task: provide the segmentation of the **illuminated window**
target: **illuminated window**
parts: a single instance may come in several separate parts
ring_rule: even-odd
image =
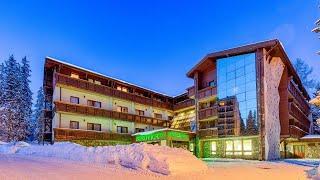
[[[216,155],[217,147],[216,142],[212,141],[214,142],[211,142],[211,153],[212,155]]]
[[[155,118],[158,119],[162,119],[162,114],[156,113],[154,113]]]
[[[94,83],[94,80],[89,78],[88,80],[89,82]]]
[[[118,106],[117,107],[117,111],[120,112],[124,113],[128,113],[128,107]]]
[[[194,143],[190,143],[189,146],[189,151],[193,152],[194,150]]]
[[[144,111],[142,110],[136,109],[135,111],[137,115],[142,116],[144,116]]]
[[[236,140],[232,143],[234,143],[234,155],[241,155],[242,153],[242,141],[240,140]]]
[[[94,83],[100,85],[101,85],[101,82],[96,80],[95,79]]]
[[[128,92],[128,88],[120,86],[117,86],[117,90],[125,92]]]
[[[244,155],[252,155],[252,140],[243,140],[243,147]]]
[[[74,73],[71,73],[71,77],[74,78],[79,79],[79,75]]]
[[[233,141],[226,141],[226,155],[233,155]]]

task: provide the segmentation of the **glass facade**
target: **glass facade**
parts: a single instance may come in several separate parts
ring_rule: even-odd
[[[217,62],[217,77],[218,85],[217,83],[218,98],[223,99],[229,97],[236,97],[238,104],[238,108],[240,113],[239,116],[245,127],[243,127],[248,129],[246,134],[248,135],[249,131],[252,131],[251,134],[256,134],[258,130],[257,111],[257,98],[256,75],[256,70],[255,53],[251,53],[249,54],[239,55],[226,58],[218,59]]]

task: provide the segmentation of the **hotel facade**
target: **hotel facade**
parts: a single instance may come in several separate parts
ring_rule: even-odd
[[[50,57],[46,57],[44,72],[44,88],[46,103],[46,108],[44,112],[44,140],[55,141],[63,141],[67,140],[88,142],[103,142],[109,144],[125,144],[135,142],[144,142],[188,149],[200,157],[236,158],[267,160],[277,159],[281,157],[301,157],[306,155],[305,144],[299,144],[302,138],[312,133],[312,123],[308,101],[309,97],[281,44],[278,40],[270,40],[212,53],[207,55],[187,73],[187,77],[193,79],[194,83],[181,95],[173,97],[79,67]]]

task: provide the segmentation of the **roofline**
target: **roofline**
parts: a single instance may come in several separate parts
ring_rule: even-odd
[[[193,76],[197,68],[209,58],[221,58],[238,55],[247,53],[254,52],[258,49],[262,48],[271,47],[277,45],[280,49],[280,51],[284,57],[283,61],[286,61],[286,65],[288,65],[289,70],[293,75],[298,82],[297,81],[298,84],[301,88],[304,94],[309,101],[310,97],[308,93],[303,85],[301,80],[285,51],[283,46],[281,42],[277,39],[273,39],[271,40],[263,41],[256,43],[240,46],[233,48],[212,53],[207,54],[202,60],[198,63],[186,74],[188,78],[193,78]]]
[[[73,68],[74,68],[91,73],[101,76],[105,78],[111,79],[128,85],[137,87],[144,90],[152,92],[156,94],[164,96],[169,98],[173,98],[175,96],[166,95],[168,94],[163,93],[147,88],[131,83],[120,79],[105,75],[101,73],[85,68],[69,63],[49,56],[46,56],[46,58],[45,65],[47,62],[47,60],[55,61],[55,62],[69,66]]]
[[[243,54],[253,52],[258,49],[264,47],[270,47],[276,44],[276,43],[280,41],[277,39],[271,39],[273,40],[262,41],[255,43],[254,43],[243,45],[228,49],[207,54],[204,58],[202,58],[200,62],[199,62],[187,73],[187,77],[192,78],[193,76],[193,74],[200,65],[209,58],[221,58],[226,57]]]

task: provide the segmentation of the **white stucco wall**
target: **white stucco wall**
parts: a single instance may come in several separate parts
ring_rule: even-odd
[[[264,64],[264,77],[263,81],[264,85],[264,92],[265,120],[265,156],[266,160],[272,160],[280,158],[280,133],[281,129],[280,129],[279,106],[280,98],[278,89],[280,82],[284,69],[284,65],[281,59],[277,57],[273,57],[270,61],[265,59]]]

